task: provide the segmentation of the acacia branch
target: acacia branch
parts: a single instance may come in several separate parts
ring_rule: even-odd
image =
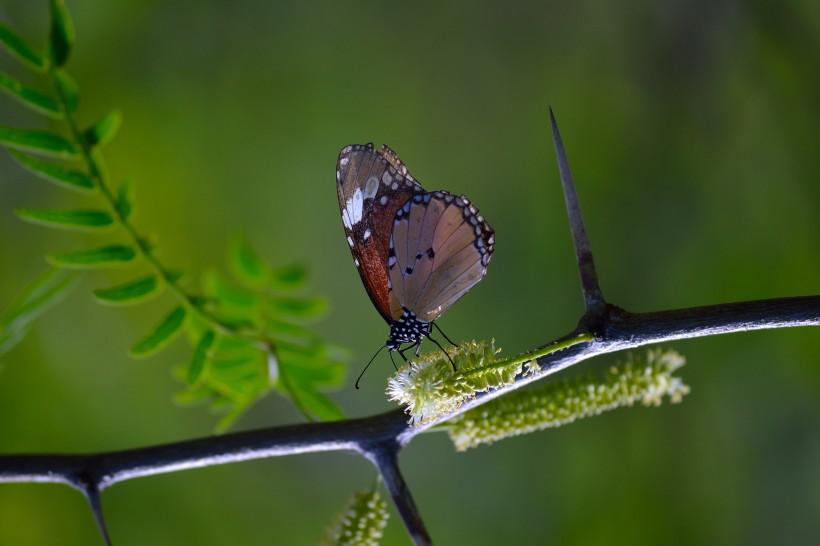
[[[409,427],[405,413],[398,409],[370,417],[325,423],[311,423],[254,430],[130,450],[94,454],[62,455],[28,454],[0,455],[0,482],[65,483],[85,493],[91,483],[100,491],[118,482],[151,475],[256,459],[323,451],[350,451],[359,453],[375,463],[381,471],[388,467],[377,462],[374,453],[381,449],[386,453],[397,453],[418,434],[446,418],[420,427]],[[600,339],[540,358],[541,378],[598,355],[665,341],[754,330],[804,326],[820,326],[820,296],[804,296],[727,304],[649,313],[630,313],[611,305],[606,307]],[[532,376],[521,377],[513,384],[479,396],[463,405],[447,419],[531,382]]]

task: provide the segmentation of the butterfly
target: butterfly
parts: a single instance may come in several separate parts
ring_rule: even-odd
[[[370,144],[345,146],[339,154],[336,171],[337,190],[342,221],[349,246],[366,291],[374,306],[391,328],[385,346],[390,351],[397,351],[404,359],[404,352],[415,347],[417,355],[422,340],[430,335],[435,321],[485,276],[494,248],[494,231],[465,196],[456,196],[444,191],[426,192],[394,152],[385,145],[377,150]]]

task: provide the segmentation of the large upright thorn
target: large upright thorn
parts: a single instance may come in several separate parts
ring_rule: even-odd
[[[585,303],[587,317],[596,316],[603,313],[606,304],[599,283],[573,179],[569,164],[555,118],[551,106],[549,110],[555,148],[565,200],[576,256]]]

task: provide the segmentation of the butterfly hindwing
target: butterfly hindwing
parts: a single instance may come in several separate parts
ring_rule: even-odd
[[[435,320],[484,277],[493,251],[494,233],[475,207],[463,196],[459,197],[441,191],[414,195],[397,211],[390,240],[388,266],[390,315],[397,321],[407,310],[413,312],[418,319],[427,323]]]
[[[377,151],[371,144],[346,146],[340,153],[337,163],[336,178],[340,210],[346,235],[355,263],[367,292],[373,304],[387,322],[392,323],[389,299],[388,275],[389,243],[396,212],[414,195],[421,194],[423,190],[393,151],[384,146]]]

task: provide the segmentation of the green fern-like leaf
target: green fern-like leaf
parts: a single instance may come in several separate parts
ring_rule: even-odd
[[[60,118],[62,113],[56,100],[33,89],[23,84],[9,75],[0,72],[0,90],[2,90],[25,106],[37,112],[52,118]]]
[[[64,188],[73,190],[84,193],[90,193],[95,191],[96,187],[92,178],[82,171],[71,169],[52,163],[36,159],[13,149],[9,149],[10,154],[19,164],[37,176]]]
[[[120,245],[112,245],[89,250],[75,251],[47,255],[47,260],[54,265],[74,269],[90,269],[108,267],[121,267],[129,265],[137,258],[137,252],[131,247]]]
[[[95,297],[102,303],[113,305],[132,305],[146,301],[158,295],[161,291],[164,285],[156,275],[150,275],[113,287],[94,290]]]
[[[18,129],[4,126],[0,126],[0,143],[10,148],[23,151],[28,151],[41,154],[65,158],[72,158],[76,157],[78,150],[77,146],[62,137],[46,131],[30,130]]]
[[[210,351],[216,337],[212,330],[208,330],[200,339],[195,348],[189,367],[187,380],[190,385],[194,385],[198,382],[211,358]]]
[[[86,143],[90,146],[101,146],[112,140],[116,134],[122,122],[122,116],[120,112],[115,110],[104,117],[91,127],[85,131],[84,136]]]
[[[36,71],[41,72],[46,69],[46,64],[41,56],[24,40],[17,34],[5,25],[0,22],[0,43],[16,58],[22,62],[28,67]]]
[[[134,358],[143,358],[151,355],[159,351],[173,341],[182,330],[184,325],[187,314],[185,309],[180,306],[171,311],[152,331],[139,341],[132,346],[129,352]]]
[[[116,109],[85,129],[73,116],[80,101],[77,83],[65,69],[76,39],[72,20],[63,0],[50,0],[51,22],[45,56],[40,55],[14,32],[0,23],[0,45],[31,68],[45,73],[53,89],[53,95],[39,91],[6,74],[0,73],[0,90],[30,109],[64,123],[62,131],[42,131],[0,126],[0,142],[26,170],[60,187],[89,194],[103,203],[76,210],[17,209],[16,214],[24,220],[53,228],[93,232],[116,228],[124,242],[90,249],[49,254],[46,260],[59,268],[80,270],[131,266],[139,260],[150,272],[116,286],[95,289],[94,297],[103,304],[119,306],[138,304],[165,292],[177,300],[177,306],[129,350],[139,359],[159,351],[184,331],[194,347],[190,361],[175,369],[175,374],[188,388],[176,398],[182,403],[207,402],[222,415],[216,428],[223,431],[271,389],[291,399],[307,416],[322,419],[339,419],[343,414],[323,391],[338,387],[343,378],[345,352],[321,339],[309,326],[327,312],[325,299],[301,294],[307,274],[301,266],[270,267],[242,236],[233,239],[228,250],[228,265],[233,281],[211,272],[203,276],[203,294],[192,293],[174,271],[165,267],[154,252],[157,243],[139,233],[131,221],[134,209],[133,185],[128,181],[113,187],[102,154],[102,146],[115,137],[123,116]],[[23,336],[19,318],[0,329],[0,349],[9,347]],[[33,317],[47,306],[36,302],[20,317]],[[61,292],[62,284],[53,289]]]
[[[52,68],[53,81],[58,92],[63,102],[64,109],[69,115],[74,113],[77,109],[79,102],[79,90],[77,84],[67,71],[61,68]]]
[[[99,231],[114,227],[114,219],[108,212],[97,210],[53,210],[25,208],[14,211],[18,217],[26,221],[58,229],[70,229],[82,231]]]
[[[208,312],[224,324],[230,324],[235,330],[251,332],[250,338],[234,335],[222,336],[217,347],[211,351],[212,357],[202,371],[198,369],[199,361],[193,360],[188,369],[178,375],[193,391],[207,392],[208,396],[190,396],[197,400],[208,398],[213,406],[225,412],[218,426],[218,431],[225,428],[272,388],[292,400],[306,416],[323,420],[335,420],[343,417],[342,411],[322,390],[337,388],[344,379],[346,352],[325,342],[306,325],[319,319],[326,310],[324,300],[315,297],[294,295],[304,286],[304,270],[299,267],[270,268],[243,237],[232,238],[228,253],[228,265],[236,281],[229,280],[216,271],[210,271],[203,278],[203,288]],[[207,325],[194,322],[189,336],[193,344],[197,344],[207,329]]]
[[[52,18],[48,49],[50,58],[53,64],[58,67],[62,67],[67,61],[73,46],[75,36],[73,24],[71,18],[63,0],[50,0]]]
[[[134,195],[133,184],[129,181],[123,181],[118,188],[116,207],[117,212],[122,220],[125,221],[129,220],[133,213],[134,209]]]

